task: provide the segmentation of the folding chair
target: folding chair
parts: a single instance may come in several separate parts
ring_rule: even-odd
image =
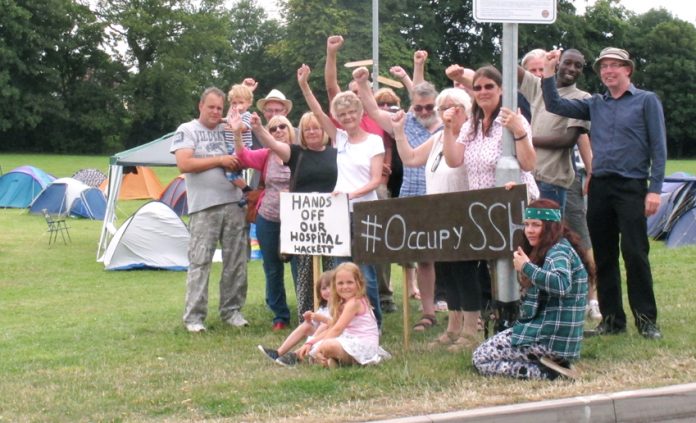
[[[71,240],[68,229],[65,216],[51,216],[47,211],[47,209],[43,209],[44,216],[46,220],[48,227],[47,231],[49,232],[49,246],[57,241],[58,234],[60,234],[65,245],[67,245],[65,234],[67,238],[71,243]]]

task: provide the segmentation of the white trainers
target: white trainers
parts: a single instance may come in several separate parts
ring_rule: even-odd
[[[249,324],[240,311],[236,310],[234,310],[231,314],[230,318],[227,319],[226,322],[228,324],[235,327],[242,327],[249,326]]]
[[[202,324],[200,323],[191,323],[185,325],[187,331],[191,333],[197,333],[206,331],[206,327]]]
[[[590,300],[586,308],[586,317],[591,320],[594,321],[601,321],[602,319],[602,315],[599,309],[598,301],[596,300]]]

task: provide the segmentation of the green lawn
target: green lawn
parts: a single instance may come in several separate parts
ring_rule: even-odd
[[[149,421],[353,421],[447,411],[693,382],[696,378],[696,304],[691,274],[696,274],[696,246],[667,250],[661,242],[653,242],[651,256],[664,341],[645,341],[632,326],[626,335],[586,339],[578,367],[583,373],[578,382],[523,382],[477,376],[470,364],[470,354],[451,354],[444,351],[428,351],[425,344],[445,327],[442,313],[435,333],[413,334],[410,351],[403,351],[401,314],[390,314],[385,317],[383,344],[395,357],[381,366],[366,368],[343,368],[333,371],[307,366],[290,369],[278,367],[263,357],[254,347],[258,344],[279,345],[284,334],[270,332],[271,314],[263,304],[264,284],[260,262],[249,264],[249,293],[245,313],[252,326],[238,330],[221,324],[216,308],[219,265],[213,266],[208,333],[193,335],[186,333],[181,323],[185,273],[161,271],[106,272],[95,257],[101,222],[70,219],[72,244],[48,246],[44,218],[27,214],[24,210],[0,209],[0,370],[0,422]],[[33,164],[59,176],[68,176],[84,166],[106,170],[108,160],[104,157],[0,155],[0,164],[5,172],[22,164]],[[696,174],[696,161],[669,162],[668,173],[681,169]],[[119,202],[120,216],[130,214],[141,202]],[[175,168],[157,169],[163,184],[176,174]],[[401,298],[401,276],[395,266],[393,276],[399,302]],[[285,282],[293,308],[292,281],[288,275]],[[410,302],[412,319],[417,318],[416,302]]]

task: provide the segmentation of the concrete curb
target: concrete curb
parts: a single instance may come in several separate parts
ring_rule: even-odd
[[[462,411],[384,420],[375,423],[424,423],[465,422],[469,423],[480,422],[515,423],[526,421],[537,423],[580,422],[604,423],[631,422],[696,422],[696,382],[659,388],[575,397],[571,398],[484,408]]]

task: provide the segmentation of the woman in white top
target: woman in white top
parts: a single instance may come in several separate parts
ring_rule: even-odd
[[[311,68],[303,64],[297,71],[298,83],[310,109],[318,119],[322,127],[333,142],[337,150],[337,161],[338,175],[334,194],[347,194],[351,210],[354,202],[377,200],[375,189],[379,186],[382,173],[384,154],[383,140],[378,136],[367,132],[360,126],[363,109],[358,96],[349,91],[340,93],[331,101],[331,113],[335,121],[323,112],[321,106],[313,94],[308,82]],[[380,327],[382,319],[375,271],[373,265],[359,265],[367,282],[367,293]],[[336,122],[344,129],[338,129]],[[342,258],[338,261],[345,261],[350,259]]]

